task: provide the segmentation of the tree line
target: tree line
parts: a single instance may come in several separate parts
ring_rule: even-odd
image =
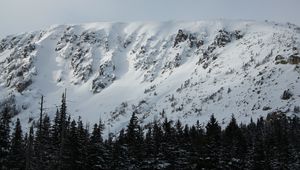
[[[4,107],[0,117],[0,170],[51,170],[55,169],[62,170],[74,170],[137,169],[151,170],[168,169],[178,169],[182,170],[199,169],[300,169],[300,121],[298,116],[289,117],[280,112],[271,113],[265,118],[261,117],[255,121],[251,120],[249,124],[239,124],[233,115],[228,125],[223,130],[213,114],[205,126],[198,122],[192,126],[182,124],[180,120],[174,121],[165,118],[162,122],[154,121],[145,126],[141,126],[138,119],[138,112],[133,112],[129,124],[116,135],[109,135],[108,139],[103,139],[104,124],[100,121],[92,126],[91,130],[82,121],[80,117],[76,120],[71,120],[67,113],[66,97],[63,93],[60,108],[56,110],[55,118],[51,121],[47,114],[43,114],[43,97],[41,101],[40,117],[35,126],[31,126],[29,132],[23,134],[19,118],[16,120],[14,128],[10,128],[11,118],[9,107]]]

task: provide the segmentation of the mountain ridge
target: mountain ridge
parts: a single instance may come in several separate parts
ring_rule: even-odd
[[[46,30],[9,36],[1,40],[0,47],[0,94],[3,102],[7,98],[12,99],[21,113],[18,116],[25,125],[29,118],[38,119],[38,102],[41,95],[45,95],[47,112],[53,117],[61,94],[67,87],[69,112],[74,117],[81,116],[85,120],[93,123],[97,122],[100,117],[113,133],[126,125],[133,111],[137,111],[140,121],[145,124],[155,119],[160,119],[165,116],[171,119],[180,119],[188,123],[195,123],[198,119],[205,123],[212,113],[225,124],[233,113],[239,121],[249,121],[250,117],[257,118],[273,111],[283,111],[289,114],[299,114],[294,111],[299,106],[300,96],[299,42],[300,28],[295,25],[264,22],[218,20],[214,21],[181,22],[117,23],[106,22],[75,25],[65,25],[53,26]],[[284,93],[292,94],[288,99],[283,98]],[[165,115],[161,114],[164,109]]]

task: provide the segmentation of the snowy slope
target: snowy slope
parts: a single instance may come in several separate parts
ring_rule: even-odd
[[[195,123],[197,119],[204,123],[212,113],[223,123],[227,122],[231,114],[235,114],[238,120],[247,121],[273,111],[280,110],[289,114],[297,114],[297,109],[300,105],[300,67],[299,63],[300,35],[300,28],[291,24],[280,24],[268,22],[260,23],[252,21],[218,21],[178,22],[148,23],[94,23],[79,25],[66,25],[54,26],[45,30],[8,36],[0,41],[0,94],[2,102],[15,103],[17,108],[22,113],[16,116],[22,119],[23,124],[27,124],[29,119],[37,119],[40,95],[44,95],[46,112],[53,117],[56,108],[60,103],[61,94],[67,89],[68,111],[74,117],[82,116],[85,121],[92,123],[98,122],[100,117],[106,123],[108,131],[114,132],[126,125],[133,111],[138,111],[139,118],[144,124],[155,119],[159,120],[166,116],[172,119],[179,119],[187,123]],[[285,90],[287,99],[281,99]]]

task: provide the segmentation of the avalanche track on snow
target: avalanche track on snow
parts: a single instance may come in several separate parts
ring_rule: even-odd
[[[213,112],[221,123],[226,124],[233,113],[238,120],[245,122],[274,111],[280,111],[289,114],[299,114],[300,98],[300,29],[297,25],[268,22],[218,20],[214,21],[144,23],[137,22],[129,23],[93,23],[78,25],[65,25],[53,26],[46,30],[7,36],[0,41],[0,100],[2,104],[14,105],[20,113],[16,117],[20,118],[24,125],[38,119],[40,95],[45,95],[45,110],[52,118],[59,103],[61,95],[67,88],[68,112],[74,118],[80,116],[86,121],[92,123],[98,122],[100,118],[106,125],[106,130],[110,132],[116,132],[127,124],[132,112],[136,111],[140,121],[144,124],[167,117],[174,120],[180,119],[184,123],[206,122]]]

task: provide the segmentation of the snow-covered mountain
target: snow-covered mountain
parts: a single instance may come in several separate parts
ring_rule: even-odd
[[[167,117],[175,120],[180,119],[185,123],[205,122],[213,112],[221,123],[227,123],[233,113],[238,120],[247,121],[277,110],[291,114],[299,114],[300,98],[300,28],[292,24],[281,24],[270,22],[238,21],[215,21],[181,22],[146,23],[94,23],[78,25],[64,25],[54,26],[45,30],[8,36],[0,41],[0,94],[2,103],[15,103],[16,107],[20,112],[18,116],[25,125],[32,119],[37,119],[39,114],[38,108],[41,95],[46,96],[44,105],[48,114],[53,116],[57,107],[60,103],[62,93],[67,89],[68,107],[69,114],[75,118],[80,115],[85,121],[92,123],[98,122],[100,117],[107,126],[106,130],[113,132],[117,131],[126,125],[133,111],[137,111],[140,121],[145,124],[150,121],[157,120]]]

